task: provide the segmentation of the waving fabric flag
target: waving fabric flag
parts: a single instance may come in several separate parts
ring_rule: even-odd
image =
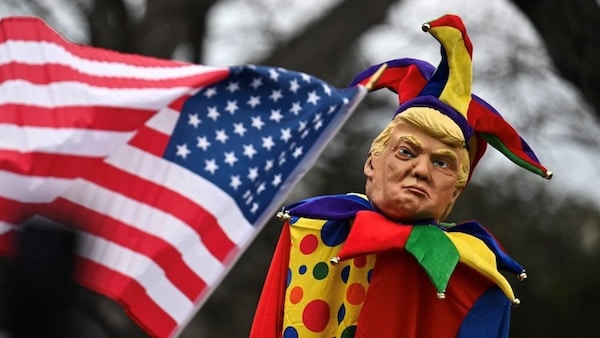
[[[125,54],[68,43],[38,18],[8,18],[0,21],[0,250],[10,254],[19,225],[35,215],[40,215],[78,230],[82,244],[78,250],[77,282],[117,301],[151,336],[168,337],[177,335],[223,278],[260,229],[279,207],[288,192],[310,166],[331,137],[336,133],[366,92],[362,86],[339,90],[316,78],[286,69],[251,66],[217,68]]]

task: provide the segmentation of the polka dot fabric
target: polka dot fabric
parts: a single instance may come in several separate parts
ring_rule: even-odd
[[[284,309],[283,338],[312,338],[316,337],[353,338],[356,327],[359,313],[365,298],[370,278],[375,260],[375,256],[362,256],[333,265],[328,261],[339,252],[348,234],[350,225],[347,221],[328,221],[294,217],[290,222],[291,245],[286,294]]]

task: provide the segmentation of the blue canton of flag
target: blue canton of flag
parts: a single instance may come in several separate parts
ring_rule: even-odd
[[[356,104],[364,95],[359,87],[337,89],[321,80],[306,74],[280,68],[247,65],[230,68],[230,74],[226,79],[202,89],[186,101],[163,158],[185,167],[216,185],[233,198],[244,215],[251,224],[258,224],[257,220],[276,203],[280,203],[286,193],[314,161],[327,142],[340,127]]]

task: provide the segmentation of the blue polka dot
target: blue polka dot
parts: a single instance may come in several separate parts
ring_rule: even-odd
[[[339,309],[337,315],[338,324],[340,324],[343,320],[345,316],[345,306],[346,305],[342,304]]]
[[[344,283],[347,283],[349,278],[350,268],[350,266],[348,265],[343,268],[341,272],[341,277]]]
[[[370,283],[373,273],[373,269],[370,269],[367,274],[367,281]]]
[[[306,273],[307,269],[306,265],[301,265],[299,268],[299,273],[302,275]]]
[[[297,216],[296,216],[292,216],[289,221],[290,224],[294,224],[301,218]]]
[[[290,285],[292,277],[292,272],[290,268],[288,268],[287,272],[287,276],[286,287]]]
[[[324,243],[328,246],[335,246],[340,244],[345,241],[348,235],[350,230],[350,226],[348,221],[327,221],[324,225],[321,230],[321,238]]]
[[[293,327],[286,327],[283,333],[283,338],[298,338],[299,336],[297,330]]]

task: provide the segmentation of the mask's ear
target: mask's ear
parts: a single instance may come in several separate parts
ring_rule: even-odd
[[[452,198],[452,202],[453,204],[460,195],[464,189],[466,187],[457,187],[453,193]]]
[[[372,160],[373,160],[373,155],[371,154],[370,153],[365,162],[363,170],[366,177],[370,177],[373,175],[374,171]]]

